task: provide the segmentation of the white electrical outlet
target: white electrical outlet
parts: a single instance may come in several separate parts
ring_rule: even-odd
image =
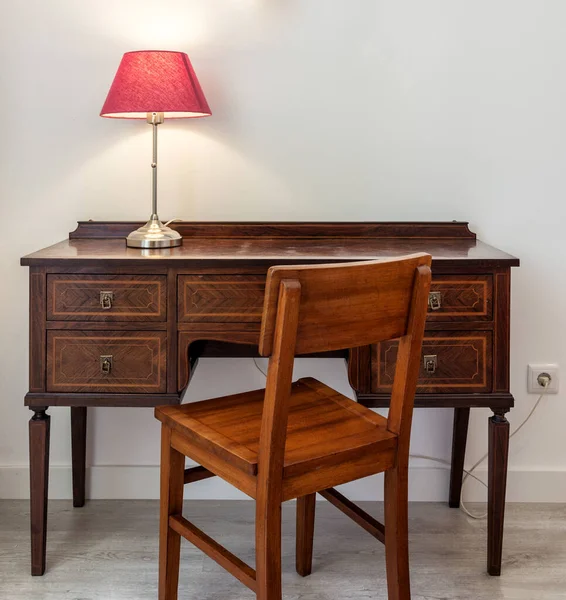
[[[528,366],[528,375],[527,384],[528,392],[539,394],[544,392],[547,394],[557,394],[559,390],[559,366],[556,364],[533,364]],[[539,376],[547,374],[550,376],[550,383],[546,388],[538,382]]]

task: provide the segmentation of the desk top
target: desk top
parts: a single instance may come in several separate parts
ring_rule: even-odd
[[[477,239],[464,222],[432,223],[202,223],[179,222],[171,225],[183,235],[183,245],[173,249],[143,250],[126,247],[125,236],[143,223],[87,221],[79,223],[78,228],[69,235],[69,239],[23,257],[20,263],[25,266],[50,266],[69,267],[79,262],[84,266],[102,263],[106,266],[147,265],[174,266],[267,266],[275,264],[290,264],[364,260],[396,256],[423,251],[431,254],[435,265],[449,266],[454,265],[504,267],[519,266],[518,259]]]

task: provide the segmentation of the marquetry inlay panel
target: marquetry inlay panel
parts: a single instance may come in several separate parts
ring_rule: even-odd
[[[252,275],[247,276],[217,275],[185,275],[179,277],[178,286],[178,322],[242,322],[260,322],[262,315],[265,284],[265,277]]]
[[[158,275],[74,275],[50,274],[47,278],[47,320],[127,321],[166,321],[166,277]]]
[[[166,391],[166,332],[154,331],[135,332],[131,331],[76,331],[70,330],[60,331],[54,330],[47,333],[47,390],[53,392],[91,392],[154,393]]]
[[[460,332],[426,332],[423,344],[421,367],[419,377],[418,392],[467,392],[471,393],[491,391],[492,349],[492,333],[488,331]],[[372,361],[374,391],[377,393],[390,392],[394,378],[398,344],[396,341],[388,341],[375,345],[372,350],[374,357]],[[433,372],[425,372],[424,356],[435,357],[435,367]]]
[[[491,320],[493,315],[492,308],[493,286],[491,275],[456,275],[452,276],[446,275],[440,275],[433,278],[430,292],[438,294],[439,305],[433,310],[429,303],[428,320],[433,321],[474,320]]]

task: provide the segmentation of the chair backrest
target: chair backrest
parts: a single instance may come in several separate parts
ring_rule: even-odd
[[[431,276],[430,268],[431,258],[429,254],[420,253],[395,259],[324,265],[272,267],[268,272],[259,347],[261,356],[270,356],[260,443],[260,464],[269,465],[268,471],[276,473],[282,468],[294,355],[352,348],[399,338],[399,347],[387,428],[401,437],[407,448],[423,338]]]
[[[415,271],[418,266],[430,266],[430,256],[422,253],[398,259],[312,266],[290,266],[274,267],[269,270],[267,279],[259,351],[263,357],[271,354],[275,330],[281,280],[297,280],[301,285],[299,318],[295,354],[311,353],[351,348],[400,337],[406,333],[415,277]]]

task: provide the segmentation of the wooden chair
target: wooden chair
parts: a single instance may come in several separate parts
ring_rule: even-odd
[[[311,574],[316,492],[323,496],[379,540],[385,543],[389,600],[410,599],[408,552],[408,466],[410,431],[430,283],[430,255],[416,254],[398,259],[333,265],[273,267],[268,272],[259,348],[260,355],[270,357],[265,389],[185,405],[156,408],[156,416],[162,423],[159,600],[177,600],[181,535],[194,544],[256,593],[258,600],[281,600],[281,503],[297,497],[297,572],[304,577]],[[396,370],[388,419],[384,418],[312,378],[292,382],[294,355],[358,347],[399,338]],[[256,571],[182,517],[183,484],[217,475],[256,500]],[[333,486],[385,471],[385,527],[337,492]],[[185,455],[202,465],[185,471]]]

